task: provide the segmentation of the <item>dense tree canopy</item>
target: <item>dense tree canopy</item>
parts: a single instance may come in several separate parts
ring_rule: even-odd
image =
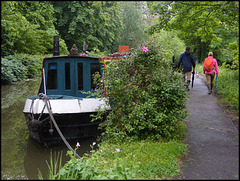
[[[142,18],[143,16],[142,9],[141,5],[142,6],[141,2],[128,1],[124,1],[121,3],[122,7],[121,15],[123,23],[123,27],[121,32],[120,37],[117,43],[120,45],[129,45],[131,49],[132,48],[136,45],[138,44],[145,38],[144,33],[144,23]],[[131,42],[131,39],[135,39],[133,40]],[[130,38],[130,42],[129,40]]]
[[[57,20],[55,23],[56,28],[58,29],[63,39],[65,39],[67,46],[70,47],[75,43],[79,49],[82,49],[83,44],[84,40],[87,43],[90,50],[96,47],[103,51],[111,49],[111,46],[115,39],[119,38],[119,27],[121,27],[121,22],[119,14],[120,10],[119,2],[111,1],[113,2],[97,1],[52,1],[53,6],[55,10],[55,14],[54,15]]]
[[[238,1],[175,1],[164,1],[166,2],[158,1],[159,2],[153,1],[155,2],[147,2],[150,8],[152,13],[158,13],[159,17],[159,22],[153,27],[158,28],[175,29],[182,30],[184,39],[199,36],[201,37],[201,40],[205,42],[213,39],[217,39],[217,36],[213,33],[213,28],[217,28],[223,25],[234,26],[238,26],[239,22],[239,5]]]
[[[1,32],[2,40],[2,56],[10,55],[16,53],[41,54],[47,54],[52,53],[53,37],[57,35],[60,36],[60,53],[67,54],[73,44],[76,44],[80,51],[82,50],[84,41],[87,43],[89,51],[98,49],[102,51],[113,52],[118,51],[118,45],[133,45],[129,42],[129,38],[134,38],[136,45],[143,38],[144,26],[142,19],[142,14],[143,2],[132,2],[100,1],[3,1],[1,4],[1,13],[2,17],[1,22],[2,28]]]
[[[207,52],[210,50],[214,50],[218,55],[221,52],[220,45],[223,49],[228,49],[228,47],[222,47],[227,45],[221,45],[223,38],[228,38],[234,45],[239,42],[239,38],[238,34],[239,30],[239,1],[154,1],[152,2],[148,2],[148,6],[150,9],[152,14],[156,14],[159,18],[156,24],[153,25],[149,30],[150,33],[153,33],[162,29],[167,29],[165,30],[174,29],[179,30],[180,37],[185,40],[185,43],[189,45],[193,45],[193,49],[198,50],[198,57],[201,61],[205,57]],[[221,57],[221,62],[226,61],[226,57]],[[224,43],[228,43],[225,40]],[[224,36],[227,34],[228,37]],[[219,46],[215,46],[218,44]]]
[[[53,36],[58,35],[58,33],[53,25],[54,20],[53,15],[54,11],[53,7],[49,2],[29,1],[1,1],[1,36],[2,40],[1,45],[2,52],[1,53],[2,56],[8,55],[16,53],[41,54],[48,53],[52,52],[53,42]],[[66,48],[63,40],[61,40],[62,49]]]
[[[1,56],[11,55],[15,53],[40,54],[48,54],[52,53],[53,45],[53,36],[60,36],[60,54],[67,54],[73,44],[76,44],[79,50],[82,50],[84,40],[88,45],[88,51],[95,50],[106,51],[110,53],[118,51],[118,45],[128,45],[131,47],[139,45],[146,39],[145,30],[150,34],[158,33],[163,29],[167,31],[173,30],[177,30],[178,36],[184,41],[186,45],[190,46],[193,53],[200,63],[203,61],[209,51],[213,51],[220,65],[227,65],[233,69],[238,69],[239,65],[238,59],[239,55],[238,51],[239,47],[239,1],[149,1],[145,2],[131,1],[32,1],[1,1],[1,35],[2,39],[1,46],[2,51]],[[129,39],[135,39],[135,41],[129,41]]]

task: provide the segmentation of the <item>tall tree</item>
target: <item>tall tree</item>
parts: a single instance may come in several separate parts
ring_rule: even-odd
[[[119,16],[120,9],[119,2],[111,1],[112,2],[104,1],[52,1],[54,8],[55,12],[55,16],[57,20],[55,24],[61,35],[65,40],[69,49],[70,49],[73,44],[76,44],[79,49],[81,49],[84,41],[88,44],[88,49],[90,50],[97,47],[102,51],[111,49],[112,43],[114,42],[115,38],[119,36],[118,28],[122,26],[122,22]]]
[[[30,1],[1,1],[1,33],[2,41],[1,45],[2,51],[1,56],[17,53],[37,54],[52,53],[53,41],[53,36],[58,34],[53,24],[54,21],[53,16],[53,9],[52,5],[48,2]],[[62,44],[64,48],[64,41]]]
[[[151,10],[151,14],[158,14],[159,18],[158,22],[149,29],[152,33],[161,29],[176,29],[181,31],[181,37],[185,40],[186,44],[195,44],[194,48],[198,49],[198,55],[199,59],[203,59],[203,56],[207,56],[200,51],[200,47],[204,47],[206,52],[212,40],[213,41],[219,41],[219,36],[215,33],[214,29],[220,28],[226,28],[235,27],[239,25],[239,1],[163,1],[156,2],[148,2],[148,6]]]
[[[123,28],[121,32],[121,36],[118,42],[119,45],[129,45],[131,49],[135,45],[139,44],[142,39],[144,39],[144,32],[145,28],[144,26],[142,6],[141,2],[135,1],[124,1],[120,3],[122,8],[121,12],[121,16],[123,21]],[[134,39],[134,41],[129,41],[129,39]]]

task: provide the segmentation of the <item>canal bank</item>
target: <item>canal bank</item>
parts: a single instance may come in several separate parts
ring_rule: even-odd
[[[215,95],[208,95],[208,90],[204,82],[198,76],[194,82],[194,86],[188,93],[187,108],[189,115],[186,121],[188,129],[186,142],[189,146],[188,155],[183,158],[181,166],[181,175],[175,178],[180,180],[209,179],[224,179],[239,180],[239,132],[228,115],[223,110],[218,104]]]

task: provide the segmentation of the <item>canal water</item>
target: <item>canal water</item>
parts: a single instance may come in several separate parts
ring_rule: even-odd
[[[40,82],[40,78],[36,78],[34,79],[25,80],[14,83],[10,85],[2,85],[1,88],[1,179],[20,180],[27,180],[38,179],[39,169],[42,174],[44,179],[48,179],[49,170],[46,162],[50,163],[50,153],[52,152],[52,156],[62,153],[62,165],[66,163],[71,158],[65,154],[67,154],[68,149],[64,143],[60,145],[51,146],[46,149],[34,140],[29,137],[28,130],[23,110],[26,98],[28,97],[37,95],[38,87]],[[89,138],[91,139],[78,140],[81,146],[77,150],[78,155],[82,156],[85,153],[89,153],[91,149],[90,145],[97,140],[95,138]],[[70,143],[70,144],[74,150],[76,147],[76,141]]]

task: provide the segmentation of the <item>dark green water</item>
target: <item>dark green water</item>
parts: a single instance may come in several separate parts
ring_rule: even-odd
[[[38,79],[33,79],[21,81],[10,85],[2,85],[1,88],[1,179],[8,180],[6,179],[15,180],[27,180],[38,179],[38,168],[42,174],[44,179],[48,179],[48,169],[46,161],[50,164],[50,152],[54,153],[52,155],[62,152],[63,158],[63,164],[69,160],[69,156],[66,156],[68,149],[65,144],[53,146],[46,148],[43,147],[34,140],[30,138],[28,134],[28,130],[23,112],[25,102],[27,97],[33,96],[37,95],[38,88],[40,81],[39,77]],[[80,156],[87,152],[91,151],[90,145],[95,141],[95,138],[92,138],[84,140],[79,140],[81,147],[76,151]],[[77,142],[70,142],[70,144],[74,149]]]

